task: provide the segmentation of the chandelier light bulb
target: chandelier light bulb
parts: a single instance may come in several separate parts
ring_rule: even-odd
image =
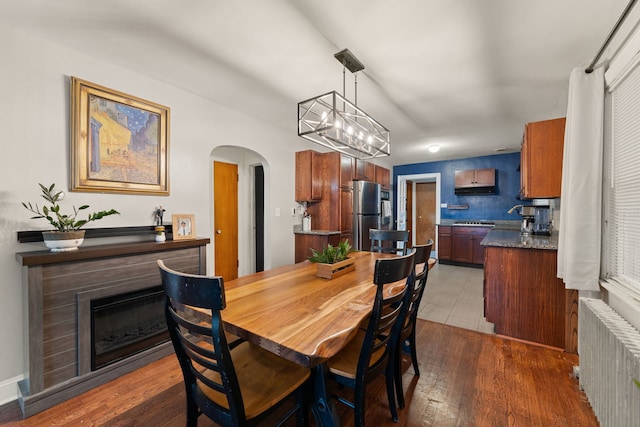
[[[337,128],[341,128],[342,124],[341,126],[341,121],[337,119],[334,124],[334,127]]]
[[[358,136],[358,137],[361,141],[364,137],[364,134],[361,130]]]
[[[373,142],[373,138],[370,134],[367,138],[367,142],[368,144],[372,144]]]
[[[347,132],[349,135],[353,135],[354,131],[353,127],[352,126],[348,126],[347,131]]]

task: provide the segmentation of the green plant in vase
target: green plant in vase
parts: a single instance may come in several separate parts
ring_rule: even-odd
[[[324,278],[331,279],[349,272],[355,269],[355,262],[352,258],[348,258],[349,253],[352,252],[352,248],[348,241],[344,240],[334,247],[330,243],[320,251],[311,249],[312,256],[308,260],[317,264],[317,276]]]
[[[99,220],[107,216],[118,214],[120,213],[114,209],[106,210],[90,213],[85,219],[77,219],[80,212],[89,208],[89,205],[83,205],[77,208],[73,205],[73,213],[66,214],[61,212],[61,208],[58,202],[61,200],[64,195],[63,191],[57,191],[54,184],[48,187],[39,184],[42,193],[41,197],[47,201],[49,205],[43,205],[41,209],[37,203],[33,205],[29,202],[21,202],[26,209],[35,214],[31,219],[46,219],[55,229],[55,231],[43,231],[43,237],[47,245],[53,251],[64,251],[76,249],[82,243],[84,236],[84,230],[79,229],[90,222]],[[57,242],[70,242],[68,243],[55,243]]]
[[[317,251],[312,248],[310,249],[312,254],[308,260],[314,263],[320,263],[333,264],[337,262],[345,260],[350,252],[352,252],[352,247],[348,241],[344,240],[345,241],[340,242],[335,247],[329,244],[320,251]]]

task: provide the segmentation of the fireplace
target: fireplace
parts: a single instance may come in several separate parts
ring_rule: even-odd
[[[91,320],[91,371],[96,370],[167,341],[169,337],[164,312],[165,295],[161,285],[135,291],[90,300]]]

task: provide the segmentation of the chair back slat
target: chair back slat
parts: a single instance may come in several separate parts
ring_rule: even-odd
[[[391,253],[396,254],[405,255],[407,252],[409,236],[409,231],[405,230],[394,230],[370,229],[369,234],[371,241],[371,252]],[[402,243],[402,248],[398,248],[398,243]]]

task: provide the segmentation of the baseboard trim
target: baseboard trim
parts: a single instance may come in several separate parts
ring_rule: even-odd
[[[18,383],[24,379],[24,375],[20,375],[15,377],[7,379],[1,382],[0,383],[0,406],[18,399]]]

